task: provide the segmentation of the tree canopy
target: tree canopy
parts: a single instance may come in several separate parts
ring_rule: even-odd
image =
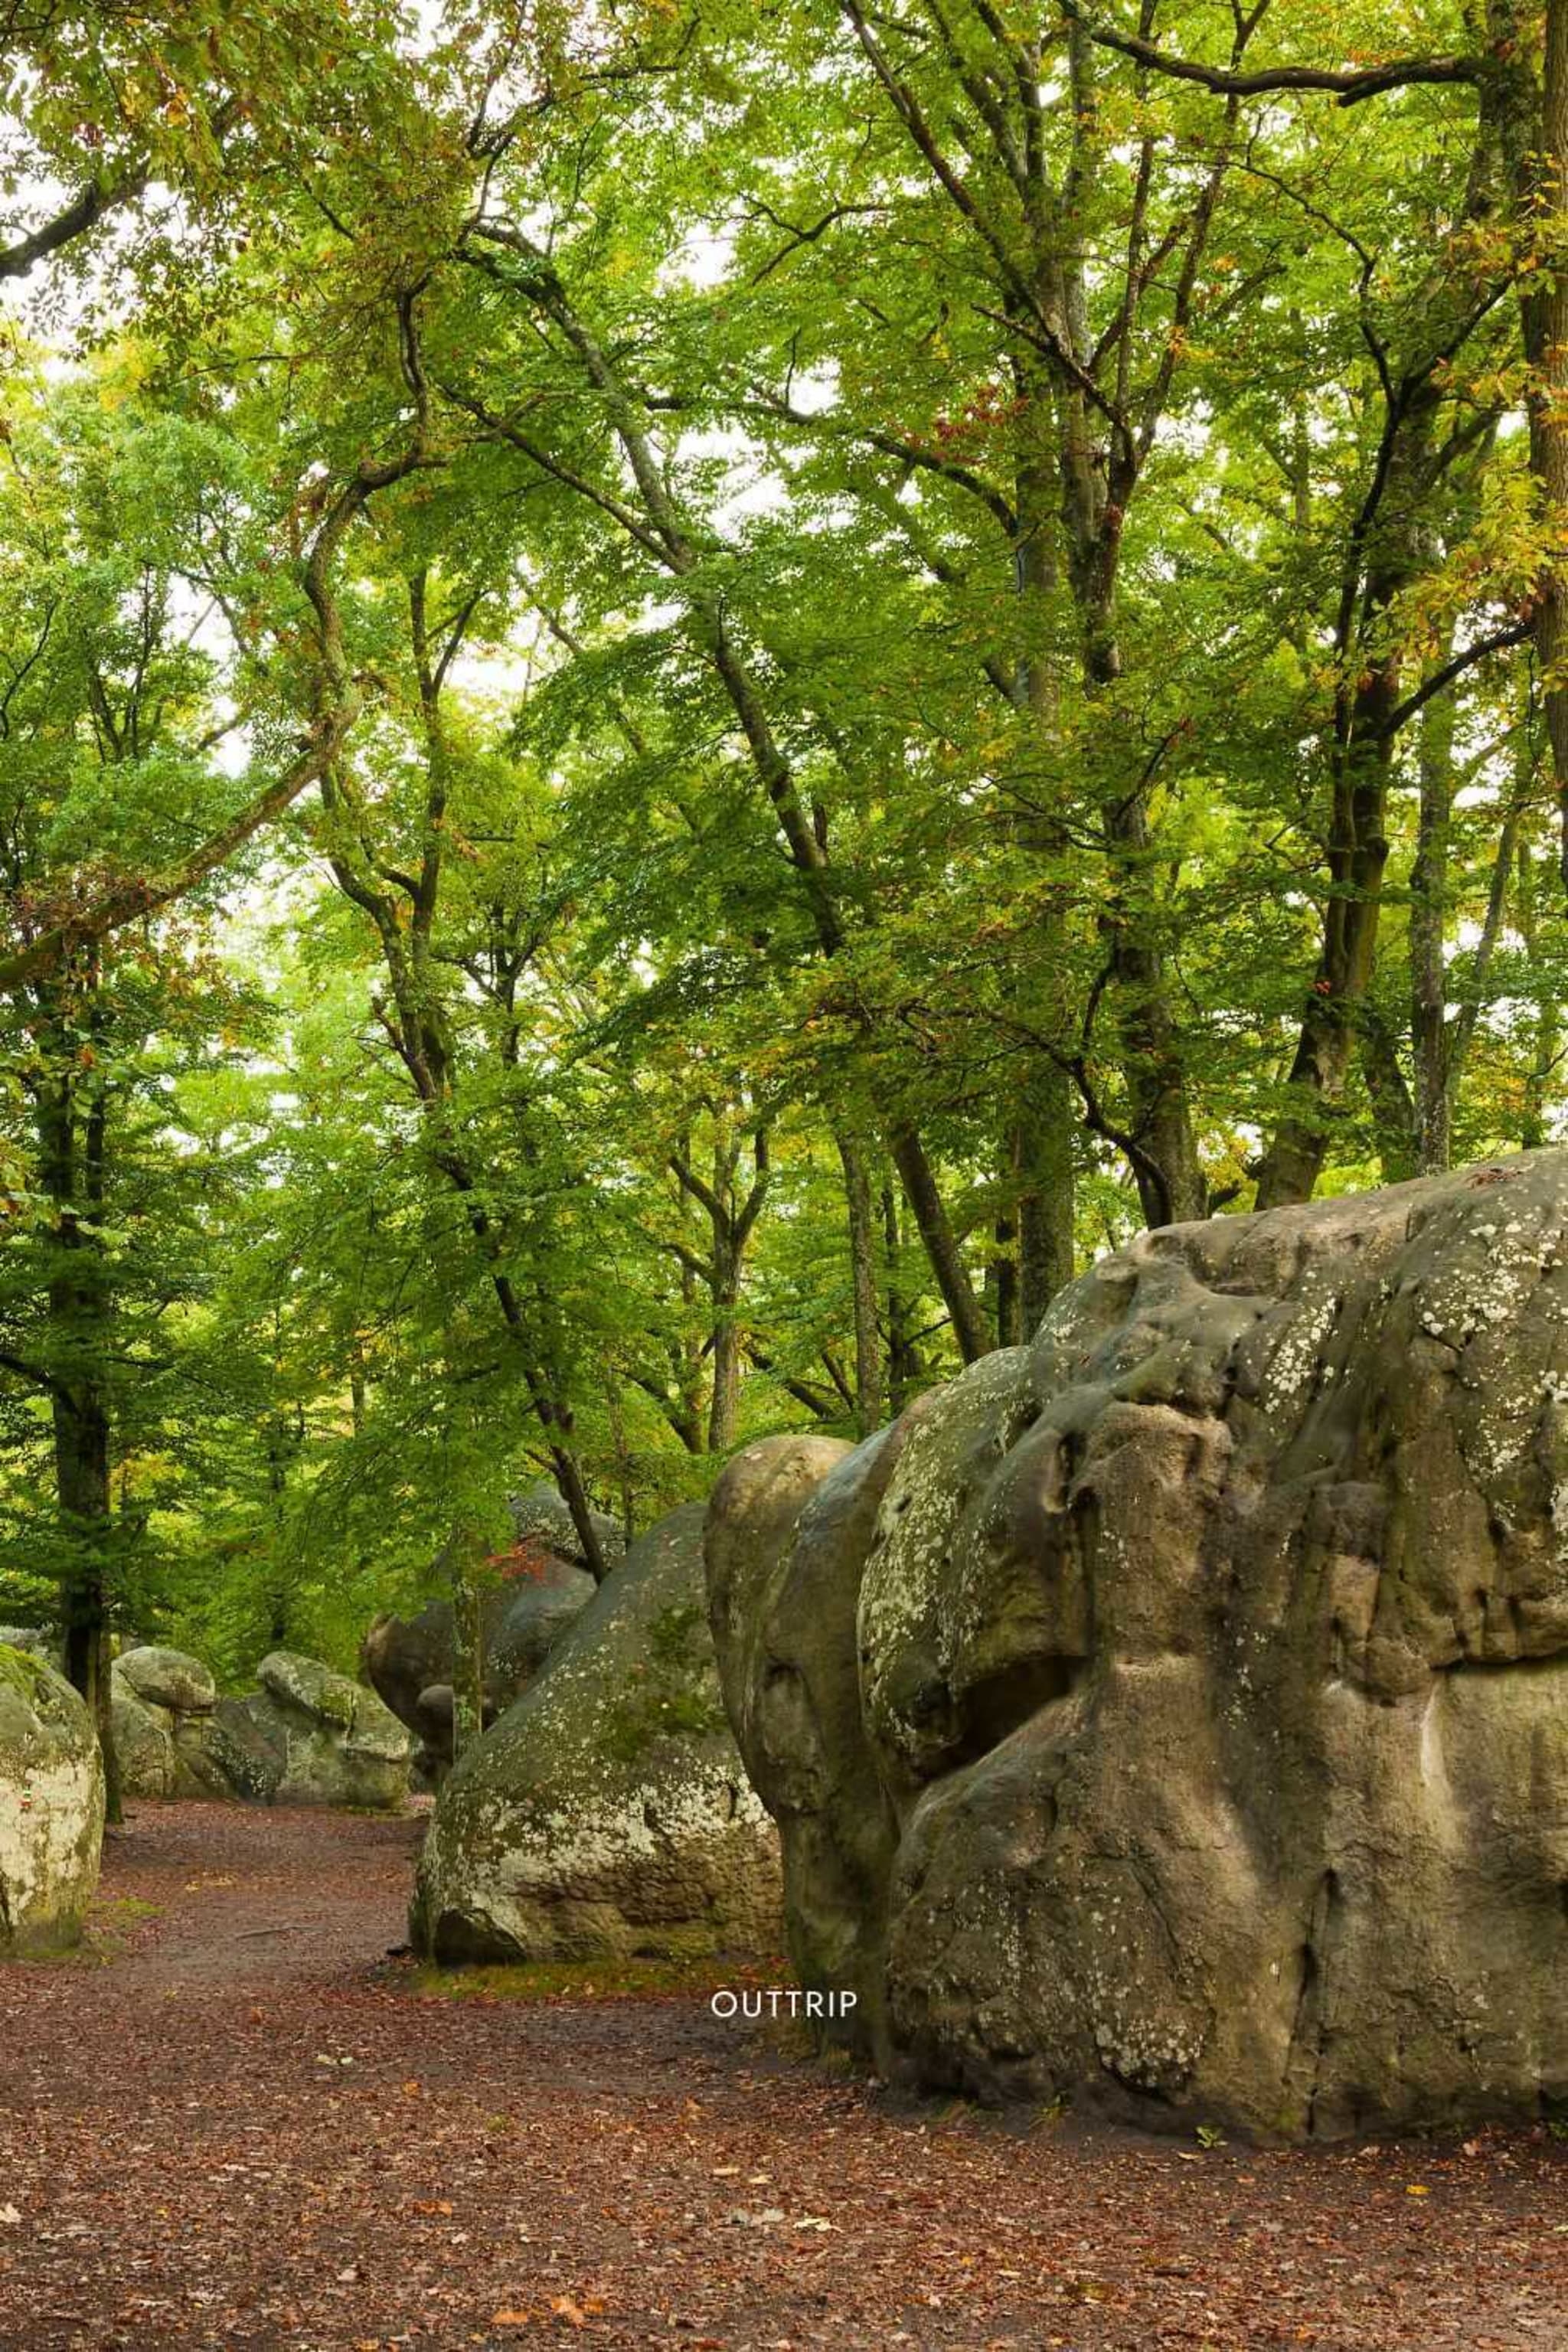
[[[637,1521],[710,1484],[718,1456],[777,1427],[865,1433],[963,1361],[1029,1337],[1073,1271],[1143,1228],[1400,1179],[1561,1132],[1568,768],[1568,5],[1198,6],[1195,0],[641,0],[50,6],[7,20],[0,451],[0,1613],[57,1613],[85,1688],[115,1624],[179,1633],[235,1674],[278,1640],[346,1659],[373,1609],[413,1595],[454,1527],[499,1540],[510,1489],[553,1478],[596,1565],[594,1509]]]

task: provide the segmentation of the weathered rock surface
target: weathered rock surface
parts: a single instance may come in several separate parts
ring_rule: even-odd
[[[644,1534],[552,1649],[542,1671],[498,1723],[461,1756],[441,1792],[419,1864],[412,1927],[419,1948],[449,1960],[653,1955],[774,1948],[778,1935],[779,1873],[776,1833],[747,1780],[724,1717],[702,1586],[702,1507],[687,1506]]]
[[[145,1704],[161,1706],[173,1713],[210,1714],[216,1702],[216,1685],[205,1664],[193,1656],[164,1646],[143,1643],[123,1650],[114,1662],[113,1675]]]
[[[226,1696],[217,1700],[206,1736],[206,1756],[222,1777],[228,1792],[247,1803],[270,1804],[276,1801],[288,1764],[287,1737],[274,1711],[257,1692],[247,1699]]]
[[[411,1742],[406,1729],[373,1692],[306,1655],[282,1651],[268,1654],[258,1669],[260,1689],[237,1706],[225,1702],[219,1708],[213,1746],[237,1790],[282,1804],[324,1804],[395,1811],[407,1800]]]
[[[158,1799],[225,1796],[230,1792],[220,1765],[209,1752],[209,1734],[217,1696],[212,1675],[201,1662],[185,1654],[158,1645],[138,1645],[115,1658],[111,1671],[111,1733],[124,1796]]]
[[[521,1691],[562,1633],[594,1596],[595,1582],[584,1565],[582,1548],[565,1505],[547,1482],[509,1500],[515,1545],[504,1575],[481,1601],[484,1721],[491,1723]],[[453,1603],[438,1599],[409,1620],[384,1614],[374,1619],[362,1644],[361,1669],[384,1703],[416,1736],[416,1777],[424,1785],[437,1786],[452,1761],[452,1688],[457,1672]],[[625,1554],[624,1536],[616,1523],[595,1514],[595,1528],[606,1559],[616,1563]]]
[[[32,1626],[0,1626],[0,1645],[13,1647],[27,1654],[41,1658],[59,1670],[63,1662],[63,1642],[58,1633]]]
[[[813,1465],[792,1440],[740,1456],[713,1497],[708,1539],[713,1622],[742,1751],[783,1831],[791,1944],[808,1984],[856,1984],[877,2059],[932,2087],[1104,2105],[1147,2122],[1211,2119],[1263,2137],[1303,2138],[1536,2112],[1568,2096],[1568,1160],[1554,1150],[1370,1194],[1147,1234],[1064,1291],[1030,1349],[998,1352],[836,1465],[795,1508]]]
[[[83,1916],[97,1885],[104,1811],[104,1776],[94,1725],[80,1696],[48,1663],[9,1645],[0,1645],[0,1958],[37,1955],[70,1947],[79,1940]]]

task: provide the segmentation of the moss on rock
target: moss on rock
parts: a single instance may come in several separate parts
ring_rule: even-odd
[[[777,1938],[779,1880],[775,1834],[744,1775],[722,1708],[701,1583],[701,1506],[675,1512],[639,1539],[551,1654],[542,1673],[499,1722],[464,1754],[442,1791],[421,1859],[413,1922],[416,1942],[438,1958],[463,1962],[689,1955],[726,1948],[772,1949]]]

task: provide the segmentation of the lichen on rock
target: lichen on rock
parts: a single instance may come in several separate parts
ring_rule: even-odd
[[[212,1673],[195,1656],[162,1645],[140,1644],[116,1656],[111,1670],[111,1730],[122,1795],[156,1799],[222,1797],[230,1793],[225,1775],[209,1748],[212,1718],[218,1698]]]
[[[783,1832],[791,1948],[807,1984],[856,1983],[863,2035],[884,2067],[986,2097],[1073,2098],[1150,2121],[1213,2120],[1262,2137],[1299,2138],[1539,2112],[1568,2092],[1568,1154],[1552,1150],[1373,1193],[1147,1233],[1062,1292],[1031,1347],[985,1359],[777,1508],[782,1440],[741,1456],[716,1491],[707,1536],[711,1602],[730,1708],[747,1761]]]
[[[242,1729],[228,1709],[219,1709],[218,1753],[243,1794],[264,1793],[268,1801],[396,1811],[407,1801],[411,1742],[409,1733],[373,1691],[304,1654],[277,1650],[262,1659],[257,1671],[260,1688],[240,1705],[248,1730]]]
[[[84,1915],[97,1885],[105,1801],[102,1762],[92,1721],[79,1696],[46,1660],[0,1643],[0,1958],[39,1956],[69,1948],[79,1939]]]

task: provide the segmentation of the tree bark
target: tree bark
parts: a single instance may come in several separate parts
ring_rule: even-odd
[[[80,1223],[103,1205],[106,1173],[106,1111],[101,1084],[92,1087],[84,1119],[76,1078],[68,1071],[45,1078],[37,1096],[37,1115],[44,1189],[54,1205],[56,1265],[47,1290],[48,1341],[57,1499],[61,1526],[73,1563],[63,1591],[67,1673],[95,1718],[104,1761],[109,1821],[121,1820],[121,1788],[110,1715],[109,1549],[111,1530],[110,1427],[105,1362],[111,1308],[100,1249]]]
[[[882,1413],[881,1368],[877,1318],[876,1243],[869,1176],[864,1154],[858,1143],[841,1131],[835,1137],[843,1170],[850,1255],[857,1423],[861,1437],[870,1435],[880,1424]]]
[[[886,1326],[887,1329],[888,1391],[890,1412],[895,1417],[902,1412],[922,1373],[910,1328],[910,1312],[902,1296],[899,1277],[904,1239],[898,1192],[889,1181],[882,1187],[881,1202],[887,1286]]]
[[[988,1351],[992,1344],[982,1305],[971,1284],[930,1162],[914,1129],[901,1120],[891,1127],[889,1137],[891,1154],[945,1307],[963,1363],[972,1363]]]
[[[1455,712],[1452,696],[1439,693],[1422,713],[1416,849],[1411,874],[1410,949],[1415,1146],[1415,1165],[1421,1173],[1439,1172],[1448,1168],[1451,1150],[1451,1104],[1447,1067],[1447,983],[1444,948],[1448,900]],[[1444,658],[1451,648],[1451,632],[1440,650]]]
[[[1560,874],[1568,889],[1568,267],[1563,257],[1568,234],[1568,0],[1547,0],[1539,135],[1524,169],[1522,192],[1543,251],[1543,265],[1523,282],[1533,288],[1523,302],[1523,343],[1531,378],[1528,394],[1531,468],[1538,487],[1548,551],[1537,590],[1535,639],[1554,786],[1558,794],[1561,831]]]

